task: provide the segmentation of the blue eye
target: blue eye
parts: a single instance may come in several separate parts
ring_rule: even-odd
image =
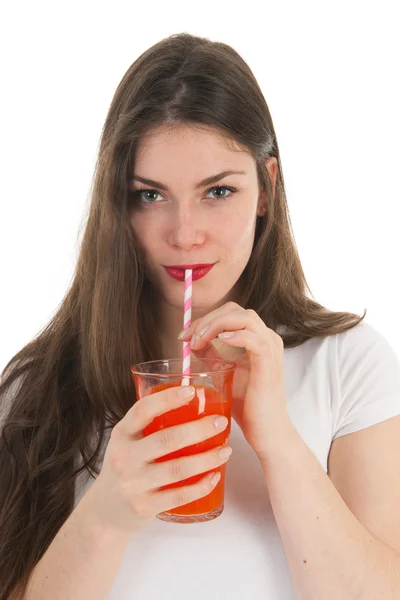
[[[130,196],[133,200],[141,202],[148,205],[152,204],[156,204],[158,202],[154,198],[149,200],[149,199],[144,200],[143,196],[145,193],[149,194],[153,193],[154,194],[161,194],[157,190],[151,189],[139,188],[138,190],[130,192]],[[231,192],[231,194],[235,193],[236,189],[231,187],[225,186],[216,186],[209,189],[207,193],[211,192],[214,190],[223,190]],[[222,196],[224,197],[210,198],[216,202],[222,202],[226,201],[229,196]]]
[[[215,190],[221,190],[225,191],[227,190],[231,192],[232,193],[228,196],[226,196],[214,198],[211,199],[222,201],[226,200],[231,194],[235,193],[236,190],[233,188],[226,186],[216,186],[214,187],[209,189],[207,193],[212,191]]]

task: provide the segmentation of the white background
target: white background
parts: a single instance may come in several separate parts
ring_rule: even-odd
[[[1,156],[0,257],[1,276],[0,313],[0,370],[50,320],[71,282],[87,205],[100,134],[114,91],[126,70],[143,51],[168,35],[185,31],[230,44],[244,58],[257,78],[271,112],[279,144],[291,218],[304,272],[315,298],[330,309],[361,313],[368,308],[366,321],[383,333],[400,357],[399,212],[400,119],[399,66],[400,49],[399,22],[396,15],[397,2],[308,1],[180,3],[88,2],[10,2],[2,11],[0,36],[2,91],[0,96]]]

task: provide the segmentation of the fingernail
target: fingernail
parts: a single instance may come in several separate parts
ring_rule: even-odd
[[[232,454],[232,448],[228,446],[221,448],[219,452],[219,455],[221,459],[224,459],[228,457]]]
[[[218,335],[219,340],[220,339],[226,339],[234,337],[235,333],[233,332],[223,332]]]
[[[184,386],[179,388],[178,388],[177,392],[181,398],[185,399],[189,398],[194,395],[195,391],[193,386]]]
[[[185,329],[181,331],[178,337],[178,339],[183,339],[186,335],[188,331],[188,329]]]
[[[199,338],[203,336],[209,329],[209,326],[208,325],[206,326],[200,330],[201,331],[197,334]]]
[[[228,419],[224,416],[218,416],[220,417],[216,417],[214,421],[215,426],[217,429],[221,429],[225,428],[228,424]]]
[[[212,477],[211,481],[212,485],[216,485],[219,481],[221,477],[221,473],[217,472]]]
[[[191,340],[190,347],[192,348],[196,345],[198,338],[198,336],[194,335]]]

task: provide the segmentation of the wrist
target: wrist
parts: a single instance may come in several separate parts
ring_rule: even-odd
[[[283,454],[287,454],[291,452],[291,448],[295,447],[301,439],[289,416],[287,416],[278,423],[274,424],[271,432],[268,432],[266,441],[261,451],[257,452],[258,457],[264,470],[268,468],[273,461],[280,460],[279,457]]]
[[[123,548],[127,545],[133,532],[114,527],[103,518],[99,501],[99,494],[102,490],[98,490],[96,485],[97,479],[87,491],[75,509],[76,513],[76,517],[83,533],[92,541],[93,548],[100,550],[106,546],[120,547]]]

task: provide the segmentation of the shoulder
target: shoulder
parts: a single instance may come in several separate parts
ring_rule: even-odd
[[[393,347],[382,333],[370,324],[362,322],[353,328],[336,335],[336,374],[339,392],[337,400],[334,438],[363,428],[379,422],[387,418],[400,414],[400,361]]]
[[[351,328],[336,335],[339,347],[345,350],[350,348],[361,347],[359,346],[365,347],[367,346],[372,347],[378,345],[387,347],[391,347],[386,337],[376,328],[366,321],[362,321]]]
[[[378,377],[384,375],[389,378],[391,387],[397,384],[400,391],[400,360],[395,350],[386,337],[376,328],[370,324],[363,321],[354,327],[342,333],[336,335],[336,340],[337,362],[339,373],[348,377],[354,380],[361,374],[372,381]],[[380,382],[384,387],[384,381]]]

